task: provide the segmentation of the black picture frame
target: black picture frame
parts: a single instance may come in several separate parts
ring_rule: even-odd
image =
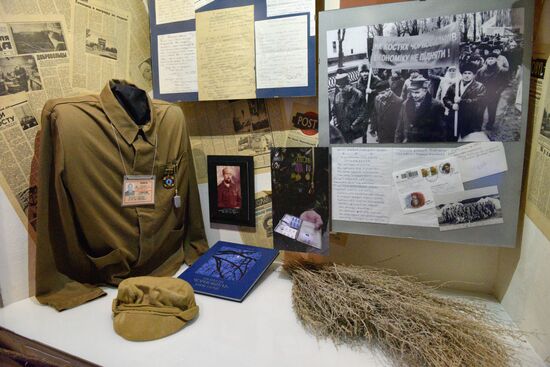
[[[254,162],[253,157],[247,156],[212,156],[207,156],[208,183],[209,195],[209,210],[210,222],[214,223],[252,227],[256,227],[255,213]],[[229,175],[231,182],[225,181]]]

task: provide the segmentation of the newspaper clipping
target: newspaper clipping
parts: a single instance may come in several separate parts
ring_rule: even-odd
[[[128,13],[121,10],[115,10],[105,7],[103,3],[92,1],[76,0],[74,9],[73,26],[73,44],[72,83],[74,88],[79,88],[98,92],[111,78],[124,79],[129,77],[130,32],[130,17]]]
[[[36,136],[39,129],[41,110],[48,99],[70,96],[73,92],[69,79],[70,57],[67,47],[67,35],[63,17],[59,16],[21,17],[13,16],[0,25],[2,44],[2,53],[0,57],[0,137],[2,141],[1,168],[1,185],[8,194],[23,222],[27,224],[27,211],[36,193],[36,187],[30,187],[30,175]]]
[[[530,161],[530,171],[527,192],[527,196],[526,213],[548,238],[550,238],[550,191],[548,188],[548,183],[550,179],[550,63],[547,62],[544,74],[544,81],[542,91],[542,97],[539,101],[538,108],[537,119],[533,128],[533,137]]]
[[[72,0],[16,0],[18,1],[10,0],[0,0],[0,14],[21,15],[27,16],[30,14],[58,14],[62,15],[68,28],[71,29],[71,18]]]
[[[3,97],[1,101],[0,112],[0,153],[1,161],[0,170],[8,190],[13,194],[17,202],[14,206],[21,219],[26,218],[26,213],[30,203],[34,200],[36,192],[36,187],[29,187],[29,180],[33,156],[34,142],[36,134],[39,129],[39,124],[24,93],[19,93],[11,96]]]
[[[251,244],[255,246],[270,248],[273,248],[273,234],[272,211],[272,195],[270,191],[262,191],[256,193],[255,201],[256,215],[256,228],[247,228],[243,227],[239,228],[240,233],[243,243]]]
[[[0,102],[3,106],[2,100],[5,96],[20,93],[27,93],[28,102],[34,114],[38,119],[45,102],[49,99],[67,96],[73,93],[68,75],[69,75],[70,62],[64,20],[58,16],[41,17],[37,20],[32,20],[27,16],[25,21],[20,21],[16,18],[0,25],[0,30],[7,30],[2,34],[4,55],[0,56]]]

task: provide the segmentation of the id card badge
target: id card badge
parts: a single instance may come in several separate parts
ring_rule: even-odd
[[[155,201],[155,175],[124,175],[122,194],[122,207],[133,206],[154,205]]]

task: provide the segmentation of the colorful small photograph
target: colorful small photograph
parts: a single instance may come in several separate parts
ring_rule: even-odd
[[[441,164],[439,168],[441,174],[445,174],[446,175],[451,173],[452,171],[452,167],[450,162],[446,162],[442,164]]]
[[[240,209],[242,205],[242,199],[240,183],[241,183],[240,176],[240,166],[216,166],[217,174],[217,194],[218,196],[217,205],[219,209]]]
[[[423,207],[426,203],[426,199],[423,193],[419,192],[413,192],[405,197],[405,207],[408,209],[418,209]]]
[[[247,156],[207,156],[208,168],[208,177],[210,222],[215,223],[255,227],[255,209],[254,186],[254,162],[253,157]]]
[[[272,197],[274,233],[274,248],[281,250],[322,254],[329,254],[329,169],[328,148],[272,148],[271,153]]]

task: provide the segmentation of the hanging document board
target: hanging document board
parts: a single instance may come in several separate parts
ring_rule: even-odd
[[[332,230],[338,232],[513,247],[517,236],[527,123],[530,59],[532,44],[533,0],[462,0],[426,0],[322,12],[319,17],[319,120],[321,145],[332,147]]]
[[[170,101],[200,101],[301,96],[312,96],[316,94],[315,41],[315,0],[179,0],[149,0],[154,97]]]

